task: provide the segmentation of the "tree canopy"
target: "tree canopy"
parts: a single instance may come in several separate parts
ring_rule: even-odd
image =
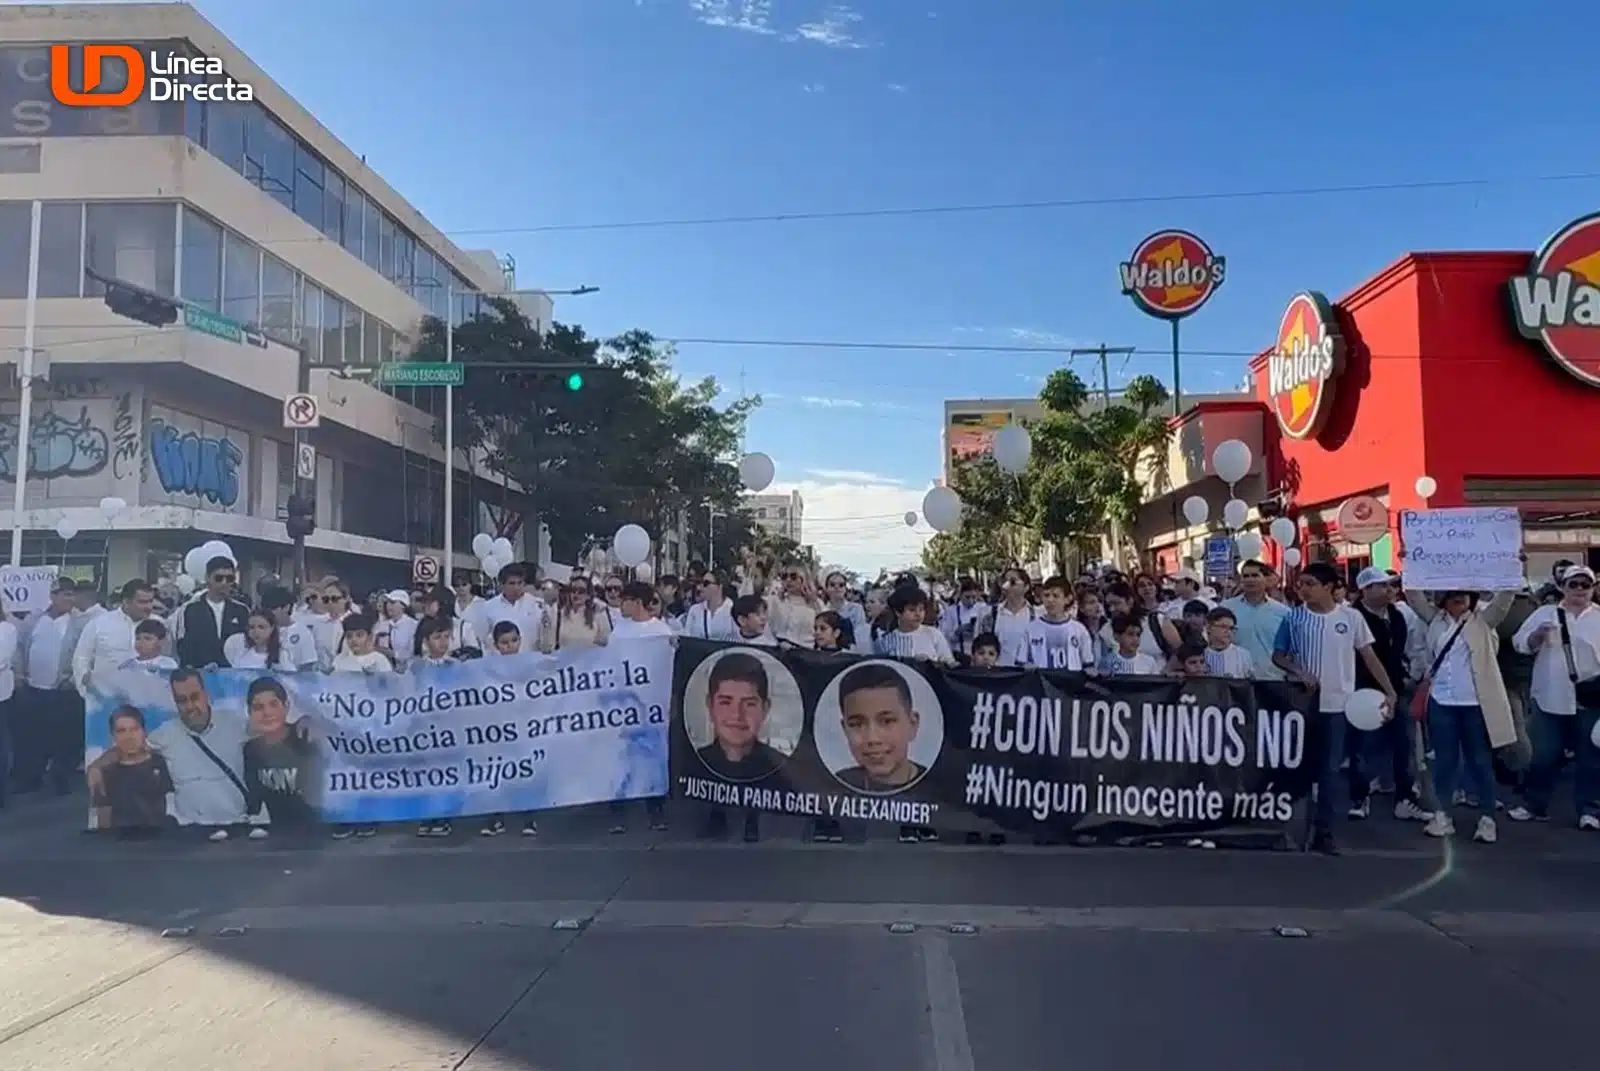
[[[485,468],[516,483],[530,498],[533,512],[550,529],[553,555],[570,561],[591,537],[605,538],[625,523],[639,523],[654,535],[683,522],[703,547],[708,506],[721,513],[739,514],[741,488],[736,461],[745,419],[761,402],[758,396],[719,405],[719,387],[712,377],[688,383],[673,372],[673,349],[638,329],[604,341],[589,337],[580,326],[555,323],[542,335],[511,300],[489,299],[489,310],[453,330],[453,359],[471,365],[465,386],[454,391],[456,448],[481,453]],[[446,343],[444,323],[431,317],[424,322],[412,360],[443,361]],[[581,370],[582,388],[570,390],[566,380],[575,368]],[[495,363],[519,366],[495,372]]]

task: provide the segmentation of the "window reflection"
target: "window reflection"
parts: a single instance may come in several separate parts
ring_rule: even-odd
[[[321,320],[323,337],[322,362],[329,365],[339,365],[344,363],[343,330],[344,304],[335,294],[324,292],[322,316]]]
[[[255,245],[228,231],[225,236],[224,290],[223,315],[245,324],[259,324],[261,315],[260,304],[260,251]]]
[[[223,232],[221,227],[195,210],[185,207],[183,215],[183,272],[181,297],[187,302],[217,313],[222,312],[221,293],[223,241]]]
[[[301,338],[307,346],[312,363],[321,363],[323,339],[321,329],[324,292],[307,278],[302,282],[301,305],[298,324]]]
[[[295,272],[284,262],[269,254],[264,254],[262,262],[262,313],[261,326],[270,334],[281,339],[293,338],[295,302]]]
[[[176,223],[176,203],[113,202],[88,204],[85,216],[85,260],[99,273],[167,295],[175,295]],[[99,297],[104,292],[102,285],[86,279],[85,294]]]
[[[41,216],[40,254],[37,293],[42,298],[78,297],[81,293],[83,280],[82,267],[82,229],[84,205],[78,202],[51,202],[43,205]],[[23,264],[28,262],[25,244]]]

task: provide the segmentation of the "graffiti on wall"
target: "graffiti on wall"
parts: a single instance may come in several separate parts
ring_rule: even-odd
[[[112,427],[112,447],[114,476],[119,480],[137,471],[140,447],[138,431],[138,422],[131,393],[125,391],[117,398]]]
[[[218,428],[172,414],[173,419],[152,416],[148,428],[148,442],[151,470],[162,492],[170,496],[194,496],[205,503],[229,509],[238,506],[246,455],[241,436],[229,429]],[[203,425],[197,428],[181,426],[196,423]]]
[[[27,463],[29,479],[52,479],[93,476],[104,470],[111,454],[107,433],[93,423],[88,405],[70,406],[47,406],[34,415],[30,426]],[[14,483],[19,467],[19,422],[15,416],[0,422],[0,480]]]

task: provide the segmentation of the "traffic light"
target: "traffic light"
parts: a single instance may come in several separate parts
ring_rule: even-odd
[[[293,539],[303,539],[315,530],[314,503],[310,496],[291,494],[286,505],[286,526],[289,536]]]
[[[129,284],[114,282],[105,285],[104,301],[106,306],[112,311],[123,317],[154,326],[161,327],[173,324],[178,318],[179,304],[171,299]]]
[[[584,385],[584,379],[581,373],[574,372],[567,377],[565,382],[568,390],[574,392],[580,391]]]

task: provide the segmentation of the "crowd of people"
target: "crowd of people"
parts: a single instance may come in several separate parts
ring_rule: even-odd
[[[727,573],[693,562],[684,577],[665,575],[655,582],[574,571],[561,584],[520,563],[502,570],[492,595],[464,576],[452,585],[370,592],[359,604],[348,585],[334,576],[295,592],[268,578],[250,603],[241,597],[236,563],[224,557],[208,562],[204,587],[171,606],[143,579],[123,584],[114,607],[103,607],[95,585],[59,580],[44,612],[0,624],[0,705],[0,792],[72,791],[83,771],[84,697],[111,673],[133,668],[172,672],[212,667],[365,674],[415,671],[472,658],[603,646],[614,639],[675,634],[759,646],[784,646],[993,668],[1036,667],[1094,674],[1179,675],[1294,681],[1315,689],[1331,735],[1314,803],[1311,847],[1334,854],[1340,793],[1348,821],[1368,818],[1375,794],[1392,792],[1394,817],[1419,822],[1430,837],[1453,837],[1458,807],[1474,811],[1473,839],[1493,844],[1501,811],[1514,821],[1546,821],[1563,767],[1573,766],[1577,827],[1600,832],[1600,750],[1591,738],[1600,706],[1600,612],[1593,604],[1595,573],[1581,564],[1559,563],[1549,583],[1500,593],[1406,591],[1397,572],[1367,568],[1350,586],[1331,564],[1310,563],[1285,587],[1275,569],[1255,560],[1209,585],[1191,571],[1126,576],[1109,568],[1035,582],[1024,569],[1007,569],[989,591],[970,577],[934,584],[910,574],[862,588],[840,571],[817,578],[804,565],[764,566],[751,555]],[[1382,693],[1384,723],[1375,731],[1359,731],[1342,715],[1352,696],[1365,689]],[[424,823],[422,836],[450,835],[448,823]],[[745,839],[760,839],[757,818],[745,815]],[[665,825],[660,800],[648,807],[652,826]],[[504,832],[504,817],[491,817],[481,832]],[[727,818],[713,811],[707,832],[717,834]],[[927,839],[932,831],[911,829],[901,839]],[[538,833],[533,816],[524,816],[524,834]],[[817,839],[839,839],[824,822]]]

